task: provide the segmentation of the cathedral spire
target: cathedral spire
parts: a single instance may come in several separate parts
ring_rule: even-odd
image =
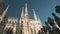
[[[21,22],[24,17],[24,7],[22,7],[22,10],[21,17],[19,21],[19,26],[21,26]]]
[[[37,16],[35,10],[33,8],[34,18],[36,20],[37,20]]]
[[[24,17],[24,7],[22,7],[22,11],[21,18]]]
[[[40,24],[40,28],[42,28],[42,23],[38,15],[38,20]]]
[[[9,4],[6,9],[3,11],[2,15],[0,15],[0,24],[2,22],[6,14],[9,7]]]
[[[3,18],[6,14],[9,7],[9,4],[6,9],[4,11],[2,15]]]
[[[25,5],[25,17],[26,15],[27,17],[28,13],[27,2]]]

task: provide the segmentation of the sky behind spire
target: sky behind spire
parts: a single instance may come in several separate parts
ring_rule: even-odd
[[[34,8],[36,10],[37,14],[40,18],[42,23],[44,24],[47,19],[47,17],[50,17],[48,16],[52,17],[51,13],[55,11],[55,7],[56,5],[60,5],[60,0],[6,0],[5,2],[5,6],[11,5],[10,6],[10,7],[6,16],[8,17],[12,17],[11,16],[20,18],[21,17],[22,7],[24,6],[25,8],[25,3],[27,3],[28,7],[28,11],[30,18],[34,19],[33,18],[34,16],[33,15],[33,10],[32,9]]]

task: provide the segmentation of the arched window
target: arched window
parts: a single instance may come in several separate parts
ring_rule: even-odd
[[[23,21],[21,21],[21,27],[23,27]]]

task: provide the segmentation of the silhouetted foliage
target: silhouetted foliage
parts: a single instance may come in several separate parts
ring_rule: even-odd
[[[46,22],[45,23],[48,31],[49,30],[51,29],[49,25],[48,24],[50,23]]]
[[[56,16],[55,13],[52,13],[52,16]]]
[[[55,8],[57,9],[55,9],[56,13],[60,13],[60,6],[56,6]]]
[[[48,23],[46,22],[45,23],[48,27]]]
[[[54,18],[54,19],[50,17],[49,16],[47,21],[45,21],[45,27],[44,25],[42,29],[41,27],[41,32],[39,33],[43,32],[41,33],[48,34],[60,34],[60,18],[54,13],[52,13],[52,15]],[[56,7],[55,11],[56,9],[56,13],[60,13],[60,6],[56,6],[55,9]],[[55,24],[55,22],[56,22],[56,23]],[[50,27],[51,26],[53,27]]]
[[[60,28],[60,18],[59,17],[54,14],[56,13],[52,13],[52,14],[54,18],[54,19]]]
[[[48,17],[48,22],[52,27],[54,24],[54,20],[52,18]]]

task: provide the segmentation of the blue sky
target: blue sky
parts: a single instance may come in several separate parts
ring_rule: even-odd
[[[10,5],[8,12],[6,16],[9,17],[15,17],[20,18],[21,14],[22,7],[25,7],[25,3],[29,4],[28,5],[29,16],[32,20],[33,18],[33,9],[32,11],[33,7],[35,9],[38,16],[40,17],[40,18],[43,25],[47,19],[47,17],[52,17],[51,13],[54,12],[55,12],[55,7],[56,5],[60,5],[60,0],[5,0],[5,6],[8,7],[6,6]]]

